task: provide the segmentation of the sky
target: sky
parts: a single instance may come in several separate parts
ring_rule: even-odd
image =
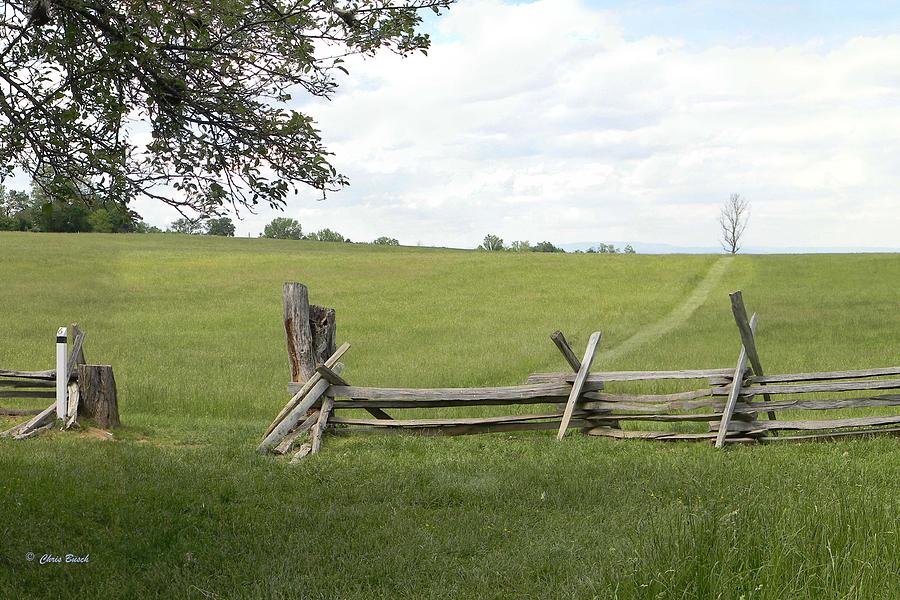
[[[703,1],[692,2],[560,0],[532,1],[462,0],[445,15],[427,18],[424,27],[434,38],[428,56],[397,57],[389,54],[349,61],[350,72],[331,101],[298,96],[291,107],[314,116],[338,168],[352,184],[322,202],[312,189],[290,198],[284,213],[264,209],[236,220],[238,235],[256,235],[276,215],[297,218],[306,232],[328,226],[359,242],[386,235],[406,244],[474,248],[488,232],[511,240],[664,244],[679,247],[718,247],[718,209],[731,193],[741,193],[752,205],[746,248],[900,248],[900,34],[900,8],[889,9],[891,3]],[[178,216],[156,202],[142,201],[136,207],[147,220],[161,226]]]

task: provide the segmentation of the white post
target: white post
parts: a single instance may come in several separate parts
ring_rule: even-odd
[[[67,343],[67,327],[60,327],[57,332],[56,341],[56,413],[58,419],[65,419],[67,410],[67,389],[69,376],[67,365],[68,360]]]

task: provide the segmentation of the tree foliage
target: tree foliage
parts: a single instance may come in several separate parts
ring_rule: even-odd
[[[177,233],[193,235],[201,234],[204,230],[204,224],[202,219],[191,219],[186,217],[182,217],[172,222],[167,230],[169,233]]]
[[[327,228],[311,233],[305,237],[305,239],[315,241],[348,243],[351,241],[337,232]]]
[[[398,246],[399,242],[396,238],[392,238],[387,236],[381,236],[373,241],[373,244],[378,245]]]
[[[235,235],[235,226],[232,220],[228,216],[208,219],[205,224],[205,234],[210,235],[232,237]]]
[[[485,236],[482,244],[477,248],[481,250],[492,251],[500,251],[504,250],[504,244],[503,239],[493,234],[489,234]]]
[[[337,87],[336,72],[345,71],[344,58],[351,54],[371,55],[382,48],[402,55],[428,50],[429,37],[417,31],[423,9],[439,13],[454,0],[356,0],[342,8],[333,0],[39,0],[7,0],[0,21],[0,178],[10,174],[17,165],[34,176],[47,166],[81,192],[90,191],[87,202],[99,196],[125,203],[137,196],[151,197],[182,210],[192,209],[209,216],[230,203],[235,208],[265,204],[282,208],[290,190],[305,185],[324,192],[341,188],[348,180],[336,171],[311,117],[285,107],[294,91],[328,98]],[[137,121],[150,135],[135,135]],[[55,199],[58,190],[48,185],[44,191]]]
[[[285,217],[277,217],[265,226],[262,237],[276,239],[290,239],[297,240],[302,239],[302,228],[300,222],[294,219]]]

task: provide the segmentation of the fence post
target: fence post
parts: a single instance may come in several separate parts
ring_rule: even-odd
[[[58,419],[65,419],[67,410],[67,391],[69,375],[68,364],[68,356],[67,347],[68,335],[66,327],[60,327],[57,332],[56,337],[56,413]]]

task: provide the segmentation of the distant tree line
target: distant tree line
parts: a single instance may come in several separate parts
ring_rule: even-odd
[[[565,253],[565,250],[547,241],[540,242],[533,245],[528,240],[516,240],[505,246],[503,239],[493,234],[488,234],[476,249],[485,251],[536,252]],[[630,244],[621,249],[612,244],[600,244],[585,251],[579,250],[574,251],[575,254],[585,253],[590,254],[636,254],[635,250]]]
[[[40,188],[36,187],[29,193],[6,188],[0,184],[0,230],[13,231],[126,233],[147,231],[152,227],[143,222],[136,213],[117,201],[83,197],[76,189],[68,190],[72,193],[66,197],[51,200]]]
[[[353,243],[350,239],[337,232],[327,228],[304,234],[300,222],[295,219],[284,217],[277,217],[265,226],[264,230],[260,237],[274,239],[284,239],[347,243]],[[399,246],[399,240],[382,235],[371,243],[379,245]]]

